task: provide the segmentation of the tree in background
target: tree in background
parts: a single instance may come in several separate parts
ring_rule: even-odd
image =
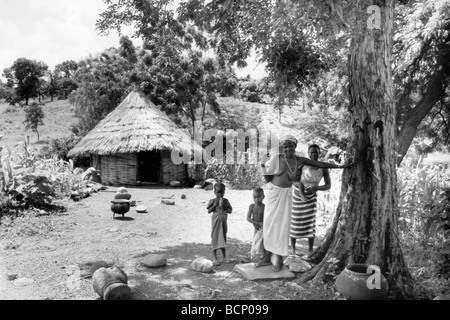
[[[41,105],[35,102],[34,101],[31,105],[25,108],[25,119],[24,123],[27,129],[30,129],[37,134],[37,138],[38,142],[40,140],[39,136],[39,132],[38,130],[39,126],[43,125],[43,121],[44,115]]]
[[[5,99],[7,97],[8,93],[8,88],[0,79],[0,99]]]
[[[239,82],[234,71],[229,67],[225,66],[224,69],[219,66],[216,67],[217,71],[216,73],[218,82],[217,84],[220,97],[234,97],[237,95],[237,91],[239,87]]]
[[[75,115],[79,120],[77,124],[72,127],[73,133],[80,136],[84,136],[89,131],[121,102],[130,86],[130,78],[133,65],[126,59],[120,56],[118,49],[111,48],[107,50],[95,57],[90,57],[79,62],[78,67],[73,77],[78,87],[69,96],[69,100],[75,107]]]
[[[29,98],[37,97],[39,93],[40,84],[40,78],[43,77],[48,67],[44,62],[37,62],[37,61],[24,58],[18,58],[10,68],[4,69],[3,74],[7,79],[7,83],[9,87],[14,88],[16,94],[21,100],[25,100],[25,105],[28,105]]]
[[[224,95],[234,91],[237,81],[233,71],[215,58],[204,58],[204,51],[209,47],[208,42],[216,39],[209,39],[195,27],[183,23],[177,20],[170,5],[170,1],[122,1],[117,5],[109,1],[105,1],[108,5],[107,9],[101,14],[97,24],[98,30],[103,34],[108,34],[110,30],[120,31],[123,25],[132,25],[135,30],[135,35],[143,40],[143,49],[137,51],[137,60],[130,80],[147,94],[151,100],[170,116],[175,122],[181,125],[186,121],[190,122],[189,128],[193,134],[202,126],[205,114],[208,110],[216,114],[220,112],[216,94]],[[134,53],[128,40],[122,39],[120,48],[122,57],[134,60]]]
[[[120,55],[131,63],[133,64],[137,62],[136,48],[134,46],[131,40],[126,36],[122,36],[119,41],[120,45],[119,47]]]
[[[78,64],[73,60],[67,60],[55,66],[52,75],[53,79],[56,83],[55,85],[57,93],[59,99],[67,99],[69,94],[73,91],[77,89],[78,85],[74,78],[76,72],[78,68]]]
[[[51,70],[47,70],[45,76],[47,80],[43,88],[43,91],[46,96],[50,96],[51,102],[53,102],[54,98],[57,94],[58,92],[58,87],[55,72]]]

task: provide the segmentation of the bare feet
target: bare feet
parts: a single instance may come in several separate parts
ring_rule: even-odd
[[[282,268],[282,266],[276,265],[274,265],[270,270],[269,272],[280,272]]]

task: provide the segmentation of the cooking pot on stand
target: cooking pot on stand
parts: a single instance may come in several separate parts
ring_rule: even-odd
[[[115,199],[111,201],[111,209],[113,213],[113,219],[115,216],[115,214],[121,214],[123,218],[126,212],[127,213],[130,209],[130,204],[129,200],[121,199]]]

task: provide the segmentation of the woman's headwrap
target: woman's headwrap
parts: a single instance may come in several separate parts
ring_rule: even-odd
[[[286,143],[289,142],[294,143],[295,146],[297,146],[298,140],[292,135],[285,135],[280,141],[280,146],[281,146]]]

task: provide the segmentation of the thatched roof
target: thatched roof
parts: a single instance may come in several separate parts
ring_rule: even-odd
[[[79,142],[68,154],[69,157],[74,156],[95,154],[100,155],[127,153],[134,153],[146,151],[167,149],[180,151],[187,150],[192,150],[192,144],[190,136],[182,130],[163,112],[157,107],[143,94],[137,91],[132,91],[115,110],[110,113],[91,131],[84,137]],[[196,145],[196,151],[201,150],[197,143]]]

